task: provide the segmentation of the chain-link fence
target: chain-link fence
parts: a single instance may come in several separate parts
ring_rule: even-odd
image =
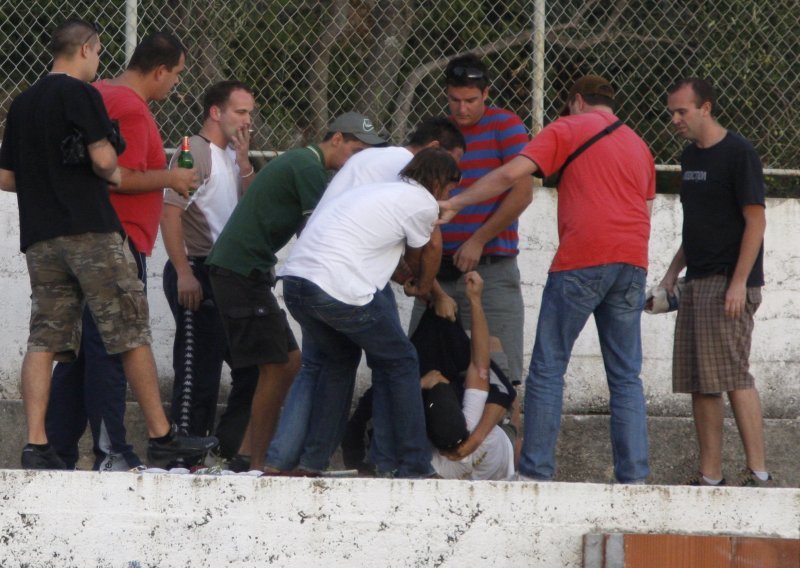
[[[670,133],[665,105],[665,88],[682,75],[710,76],[720,89],[720,121],[753,140],[768,167],[800,170],[800,65],[795,54],[800,52],[800,35],[797,0],[728,0],[724,2],[669,0],[249,0],[78,0],[73,2],[0,0],[0,51],[3,55],[0,98],[3,117],[11,98],[46,72],[49,62],[44,50],[50,28],[72,15],[98,22],[105,50],[100,75],[107,78],[121,71],[125,63],[126,21],[141,35],[167,28],[181,36],[190,52],[187,70],[181,84],[167,100],[153,105],[167,145],[174,146],[182,135],[198,130],[202,92],[211,82],[235,77],[253,85],[257,95],[254,149],[281,150],[318,137],[329,120],[339,112],[355,109],[368,114],[398,142],[422,116],[446,113],[441,79],[448,58],[470,51],[483,55],[493,74],[492,103],[515,110],[530,126],[555,120],[567,88],[579,76],[592,71],[609,77],[619,92],[619,115],[650,144],[659,164],[675,163],[682,143]],[[536,53],[535,10],[544,9],[544,53]]]

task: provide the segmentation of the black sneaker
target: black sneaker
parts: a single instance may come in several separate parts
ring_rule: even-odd
[[[178,432],[177,426],[173,424],[170,431],[170,439],[164,443],[151,438],[148,443],[148,461],[153,462],[173,461],[181,458],[196,458],[215,448],[219,443],[217,437],[205,437],[191,436]]]
[[[691,477],[685,481],[682,485],[699,486],[719,487],[727,485],[725,478],[722,478],[720,482],[716,484],[713,484],[706,481],[706,479],[702,473],[698,472],[697,474]]]
[[[228,461],[227,469],[237,473],[250,471],[250,456],[246,456],[238,453]]]
[[[744,468],[739,474],[737,481],[737,485],[743,487],[775,487],[776,483],[772,475],[768,474],[768,480],[762,480],[756,476],[754,472],[748,468]]]
[[[67,470],[66,465],[58,455],[54,448],[50,447],[46,450],[42,450],[28,443],[23,449],[21,459],[21,465],[23,469],[60,470]]]

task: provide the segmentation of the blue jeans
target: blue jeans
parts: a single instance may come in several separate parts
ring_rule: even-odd
[[[618,481],[625,483],[644,479],[649,475],[646,409],[640,373],[642,362],[640,319],[644,303],[646,272],[641,268],[625,264],[611,264],[594,267],[550,273],[543,293],[534,348],[525,391],[525,435],[519,470],[526,476],[544,480],[552,479],[555,469],[555,449],[560,426],[563,397],[564,377],[574,343],[590,316],[594,314],[610,393],[611,436],[615,475]]]
[[[282,470],[292,470],[298,468],[309,471],[321,471],[327,468],[330,459],[343,437],[350,410],[355,383],[355,375],[326,372],[331,370],[324,366],[318,349],[308,334],[304,334],[302,349],[302,367],[293,382],[284,404],[279,423],[267,454],[266,465]],[[311,417],[319,416],[323,413],[330,418],[326,425],[335,424],[335,428],[315,428],[310,432]],[[395,297],[391,287],[389,284],[380,292],[391,305],[400,326]],[[351,362],[357,367],[361,358],[359,350],[358,358]],[[339,420],[333,419],[338,414]]]
[[[336,445],[340,441],[345,421],[340,411],[342,399],[350,400],[361,351],[365,352],[372,374],[374,392],[373,415],[374,433],[370,456],[379,473],[394,473],[401,477],[424,477],[432,474],[430,446],[426,435],[416,351],[400,325],[395,305],[383,293],[377,293],[369,304],[362,306],[351,306],[333,298],[311,282],[301,278],[285,277],[283,281],[284,300],[289,312],[303,328],[304,365],[307,360],[319,368],[319,379],[315,389],[324,389],[338,401],[331,405],[332,413],[324,409],[307,417],[306,446],[332,432],[336,434]],[[330,444],[311,449],[319,454],[330,449]]]

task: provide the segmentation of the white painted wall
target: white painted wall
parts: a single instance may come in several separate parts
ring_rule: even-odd
[[[800,333],[800,260],[797,252],[799,240],[796,227],[800,226],[800,201],[791,199],[768,199],[765,272],[767,279],[763,304],[758,313],[751,360],[768,417],[797,417],[800,406],[800,363],[797,356]],[[18,221],[15,195],[0,191],[0,226],[4,236],[0,244],[0,284],[4,293],[0,315],[0,399],[19,399],[18,375],[27,336],[30,289],[23,255],[18,250]],[[527,364],[532,346],[541,292],[557,241],[555,221],[556,195],[552,190],[538,189],[534,201],[521,218],[521,245],[520,264],[526,309],[525,339]],[[651,415],[689,415],[688,398],[671,394],[671,363],[673,315],[652,316],[645,314],[643,318],[644,380]],[[577,413],[606,408],[607,393],[595,330],[591,321],[576,344],[567,379],[564,410]],[[148,265],[148,282],[154,340],[153,346],[164,392],[168,391],[171,380],[171,340],[174,324],[162,291],[161,274],[166,255],[160,241]],[[655,204],[651,237],[649,284],[654,284],[660,279],[679,244],[682,214],[677,196],[658,195]],[[400,301],[403,319],[409,318],[410,301]]]
[[[581,568],[583,534],[594,532],[670,533],[800,538],[800,489],[707,488],[549,483],[307,479],[153,475],[147,474],[0,470],[0,566],[72,567],[99,566],[126,568],[161,567],[358,567],[471,567]]]

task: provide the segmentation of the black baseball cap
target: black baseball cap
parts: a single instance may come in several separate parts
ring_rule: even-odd
[[[469,432],[461,406],[455,391],[449,383],[442,382],[429,389],[423,389],[423,398],[425,409],[426,428],[429,439],[438,450],[449,451],[453,450],[469,438]]]

